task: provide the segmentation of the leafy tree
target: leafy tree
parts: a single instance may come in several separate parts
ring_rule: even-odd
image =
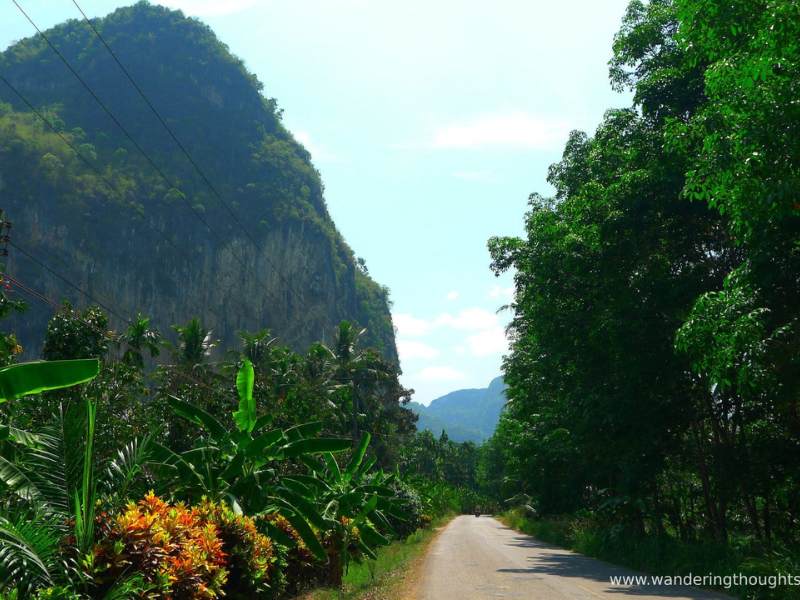
[[[74,308],[66,301],[49,322],[43,350],[43,357],[47,360],[57,360],[81,358],[96,358],[105,357],[109,347],[109,342],[112,334],[108,330],[108,318],[98,306],[91,306],[82,311]]]
[[[510,400],[494,438],[482,449],[480,479],[500,496],[528,493],[540,514],[587,511],[602,524],[638,536],[675,534],[686,540],[710,537],[725,543],[734,535],[751,535],[765,544],[794,543],[798,454],[798,264],[797,145],[798,21],[794,2],[701,2],[693,0],[632,1],[615,40],[610,74],[613,86],[634,90],[634,107],[609,111],[593,136],[573,132],[560,162],[551,167],[548,179],[557,191],[554,200],[532,195],[524,239],[496,238],[489,241],[495,273],[514,269],[516,288],[511,353],[504,365]]]

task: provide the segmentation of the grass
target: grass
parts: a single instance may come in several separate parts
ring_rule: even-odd
[[[326,589],[315,590],[304,596],[302,600],[394,600],[403,598],[414,581],[417,571],[421,565],[426,550],[437,534],[437,530],[452,519],[452,514],[434,520],[430,527],[416,531],[404,540],[395,542],[377,550],[377,560],[367,560],[360,564],[353,563],[344,577],[342,590]]]
[[[735,540],[726,545],[713,542],[684,542],[673,537],[659,536],[634,537],[614,530],[600,528],[589,520],[572,517],[531,519],[518,509],[501,514],[499,518],[506,525],[548,543],[571,549],[582,554],[651,574],[665,575],[708,574],[722,575],[745,574],[749,576],[773,576],[777,574],[800,575],[800,555],[786,550],[756,551]],[[722,591],[747,600],[800,600],[800,586],[788,586],[772,589],[767,585],[739,587]]]

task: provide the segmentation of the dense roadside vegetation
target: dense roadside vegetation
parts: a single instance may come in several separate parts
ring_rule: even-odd
[[[452,515],[444,515],[432,522],[430,527],[419,529],[405,539],[396,541],[389,545],[376,550],[377,558],[352,565],[343,579],[341,589],[319,588],[304,596],[302,600],[354,600],[379,598],[383,600],[406,599],[412,594],[421,577],[422,568],[426,553],[437,534],[450,520]]]
[[[43,345],[43,362],[16,364],[21,349],[12,334],[2,338],[0,453],[0,598],[275,598],[291,596],[316,585],[339,588],[351,564],[376,559],[375,550],[393,540],[403,540],[441,515],[472,509],[474,480],[469,474],[476,459],[476,448],[416,435],[413,415],[404,405],[411,393],[398,383],[397,369],[376,351],[360,347],[361,330],[342,322],[334,345],[315,344],[303,356],[281,345],[266,332],[241,333],[241,349],[222,354],[198,318],[176,328],[169,343],[140,315],[123,334],[109,331],[107,316],[95,306],[80,311],[66,304],[51,319]],[[0,302],[4,314],[25,308],[3,293]]]
[[[800,201],[800,14],[797,3],[787,0],[752,1],[634,0],[614,41],[610,73],[613,86],[633,90],[633,107],[608,111],[593,137],[575,131],[548,176],[556,197],[531,196],[525,238],[497,238],[489,241],[495,272],[514,271],[516,280],[511,352],[504,365],[509,404],[482,457],[481,476],[500,498],[518,497],[544,522],[560,526],[561,538],[599,555],[657,570],[771,573],[800,572]],[[787,597],[798,590],[747,590],[761,597]]]

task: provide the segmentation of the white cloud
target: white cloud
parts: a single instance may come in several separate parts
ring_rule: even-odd
[[[454,301],[458,299],[460,297],[460,293],[458,291],[454,290],[449,292],[448,292],[446,296],[446,299],[450,301]]]
[[[427,334],[431,328],[431,323],[423,319],[420,319],[408,314],[400,313],[392,315],[393,322],[399,336],[404,336],[417,337]]]
[[[491,147],[526,149],[547,149],[563,145],[571,127],[563,119],[549,118],[520,111],[507,112],[482,115],[466,121],[442,126],[434,132],[429,145],[436,149],[473,149]]]
[[[459,330],[482,330],[490,328],[496,325],[498,318],[496,314],[481,308],[467,308],[454,315],[445,312],[434,320],[434,325],[448,327]]]
[[[477,357],[481,357],[504,353],[508,351],[508,342],[506,337],[504,328],[501,326],[496,326],[467,337],[467,344],[472,355]]]
[[[398,339],[396,343],[399,355],[402,361],[419,358],[424,359],[430,359],[437,358],[440,354],[439,350],[425,343],[413,340]]]
[[[494,299],[498,299],[498,298],[510,301],[513,299],[514,287],[503,287],[498,285],[494,285],[490,290],[488,294],[490,298]]]
[[[181,10],[188,15],[195,16],[222,16],[237,13],[248,9],[258,3],[258,0],[161,0],[159,3],[169,8]]]
[[[433,367],[427,367],[421,370],[418,375],[419,379],[426,381],[457,381],[465,378],[465,374],[451,367],[445,366],[435,366]]]
[[[405,313],[399,313],[393,314],[393,322],[397,330],[398,337],[418,337],[428,335],[433,329],[446,328],[463,331],[481,331],[497,326],[499,319],[495,313],[479,307],[473,307],[462,310],[455,314],[443,313],[431,320],[421,319]],[[447,296],[447,300],[456,300],[459,296],[458,292],[452,291]]]

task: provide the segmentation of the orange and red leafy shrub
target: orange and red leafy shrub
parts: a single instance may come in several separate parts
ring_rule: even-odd
[[[235,596],[239,593],[269,591],[274,570],[275,554],[271,540],[256,529],[253,519],[235,513],[226,505],[205,500],[195,507],[189,507],[181,503],[169,504],[151,492],[137,503],[130,502],[123,511],[100,522],[98,541],[94,547],[93,574],[96,584],[110,586],[124,574],[134,572],[141,573],[146,583],[152,586],[151,595],[162,598],[201,600]]]
[[[272,591],[276,593],[280,590],[282,581],[276,549],[269,537],[259,532],[253,518],[235,514],[229,506],[223,503],[214,503],[204,499],[194,510],[208,522],[216,526],[227,556],[228,580],[225,590],[229,597],[231,592],[242,593],[251,593]]]

